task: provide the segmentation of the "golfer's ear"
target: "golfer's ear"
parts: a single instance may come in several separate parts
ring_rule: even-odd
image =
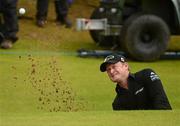
[[[125,62],[124,64],[128,69],[129,66],[127,62]]]

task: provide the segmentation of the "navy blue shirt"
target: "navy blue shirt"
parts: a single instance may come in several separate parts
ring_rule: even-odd
[[[113,110],[145,110],[152,109],[150,110],[157,109],[172,109],[170,105],[167,97],[164,90],[160,79],[156,73],[153,70],[149,69],[144,69],[144,70],[137,72],[134,74],[129,74],[128,81],[128,89],[125,89],[121,87],[117,84],[116,89],[117,94],[112,105],[113,106]]]

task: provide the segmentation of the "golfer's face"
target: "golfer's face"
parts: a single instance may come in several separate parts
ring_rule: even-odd
[[[113,82],[117,82],[117,83],[122,81],[123,80],[127,77],[127,73],[129,72],[128,69],[128,65],[126,63],[118,62],[114,64],[110,64],[106,66],[106,70],[109,77]]]

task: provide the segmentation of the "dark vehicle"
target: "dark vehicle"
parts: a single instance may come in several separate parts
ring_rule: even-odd
[[[94,11],[89,19],[77,19],[77,28],[80,30],[89,30],[92,38],[98,45],[103,46],[109,46],[114,48],[118,48],[118,50],[122,50],[126,53],[131,57],[137,60],[142,61],[152,61],[157,60],[160,56],[162,54],[167,50],[169,39],[170,41],[170,35],[180,35],[180,0],[101,0],[100,4]]]

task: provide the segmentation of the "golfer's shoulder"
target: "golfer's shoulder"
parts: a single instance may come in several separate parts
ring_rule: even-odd
[[[147,68],[143,69],[135,73],[136,77],[141,78],[149,78],[152,74],[156,74],[154,70],[150,68]]]

